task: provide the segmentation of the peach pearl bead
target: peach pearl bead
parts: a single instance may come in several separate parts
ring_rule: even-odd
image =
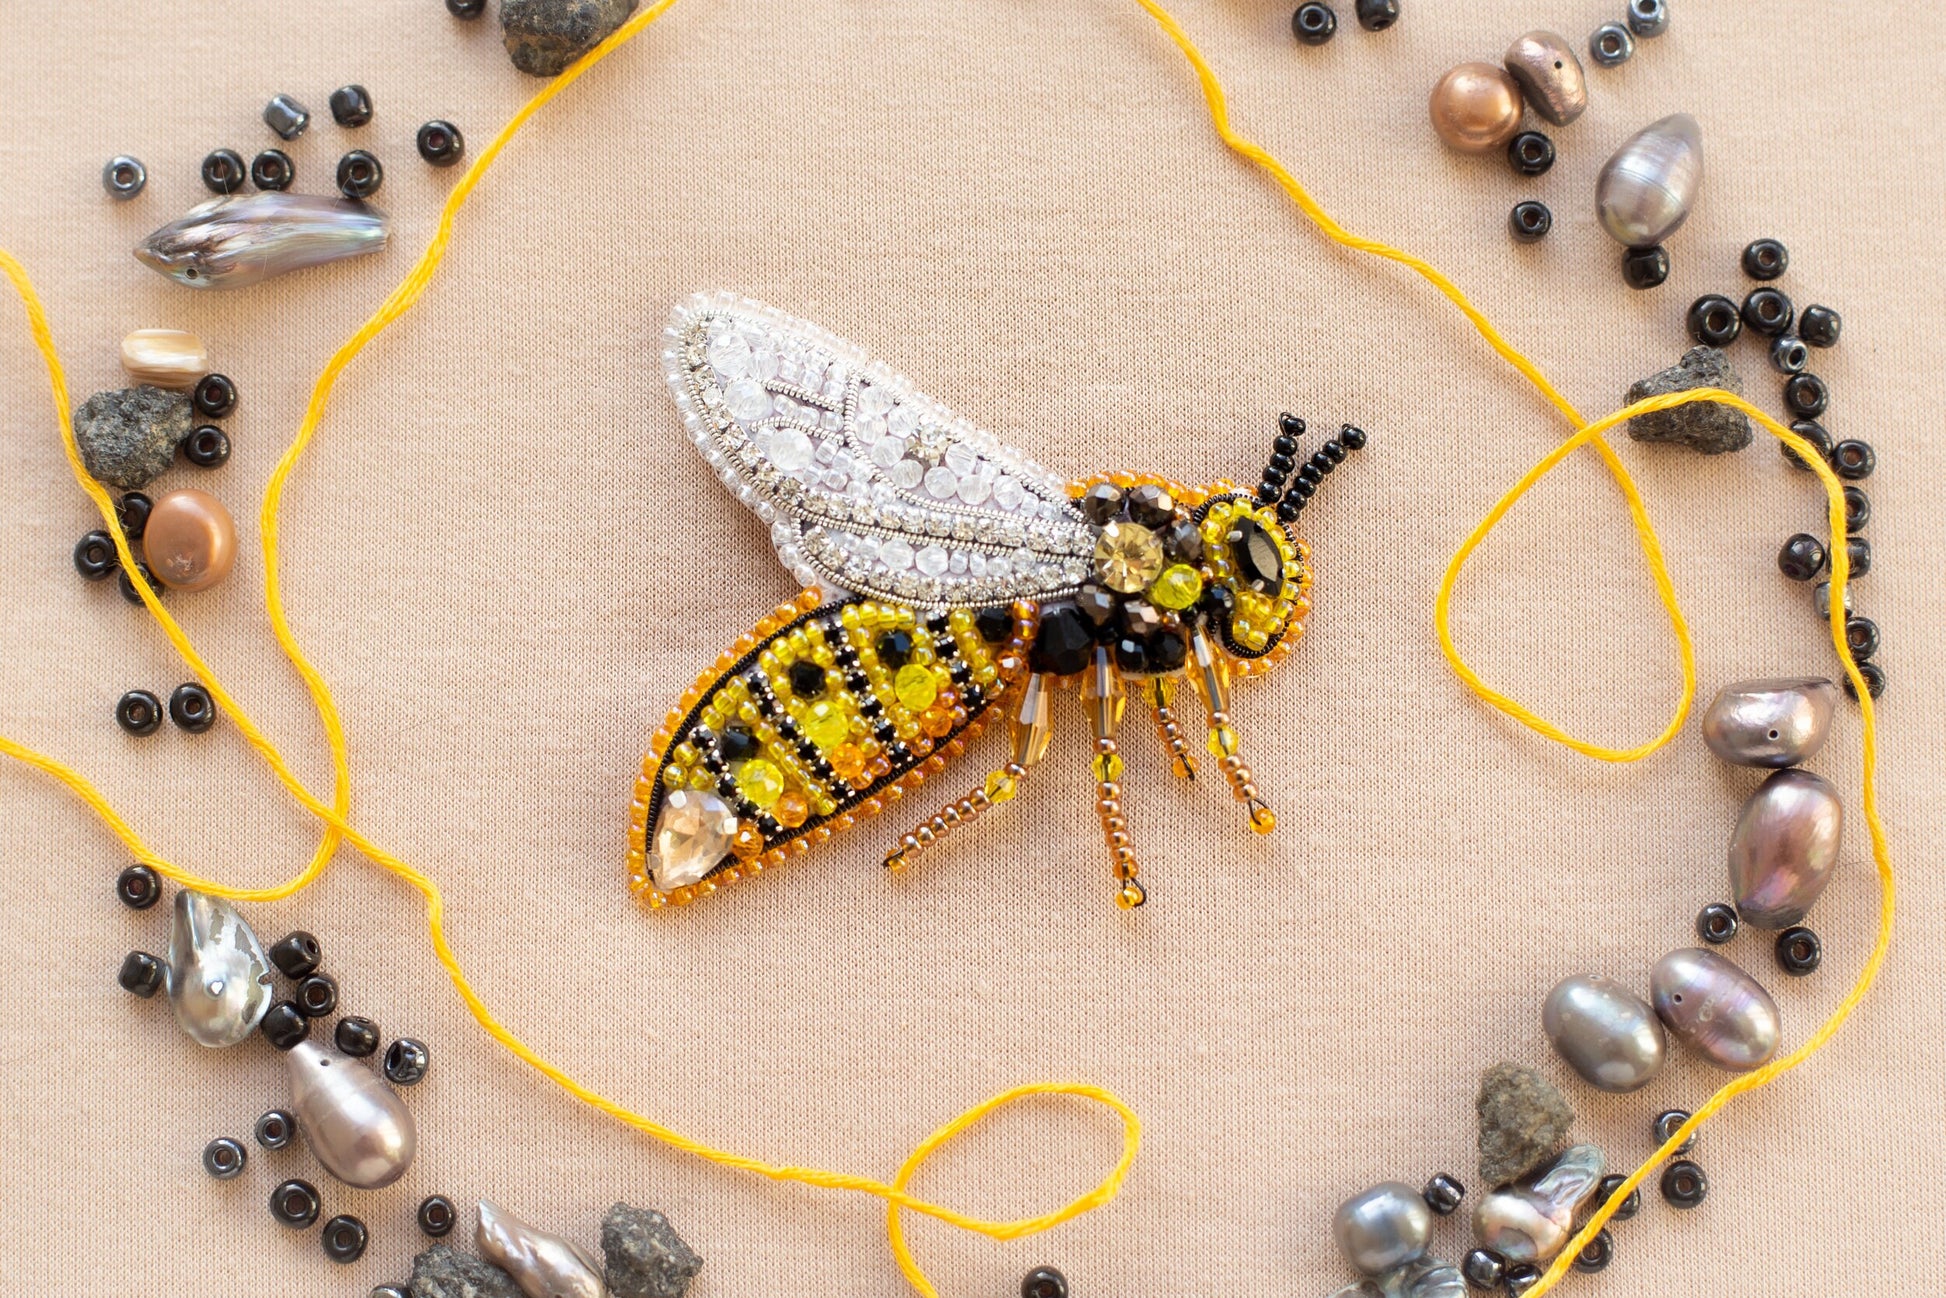
[[[220,582],[233,567],[237,543],[234,521],[219,499],[199,489],[186,488],[169,491],[155,500],[142,536],[144,557],[155,578],[169,588],[188,591],[203,590]]]
[[[1503,68],[1484,62],[1467,62],[1452,69],[1439,80],[1430,94],[1430,115],[1435,130],[1447,145],[1462,152],[1480,154],[1503,148],[1519,129],[1522,113],[1522,96],[1517,84]]]

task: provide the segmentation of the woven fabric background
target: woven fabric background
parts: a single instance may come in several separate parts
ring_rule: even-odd
[[[1557,977],[1594,970],[1635,983],[1725,888],[1722,849],[1754,774],[1714,762],[1694,731],[1639,766],[1605,767],[1543,742],[1480,706],[1440,661],[1431,630],[1432,588],[1464,532],[1566,428],[1427,286],[1324,243],[1264,178],[1218,147],[1184,62],[1132,3],[689,0],[535,119],[476,194],[432,291],[349,371],[283,508],[288,605],[350,728],[356,823],[440,881],[454,948],[505,1022],[580,1079],[691,1134],[751,1155],[886,1177],[931,1128],[993,1091],[1036,1078],[1105,1083],[1146,1119],[1143,1155],[1115,1204],[1051,1234],[1002,1246],[914,1221],[914,1247],[951,1296],[1008,1295],[1032,1264],[1064,1268],[1078,1298],[1326,1293],[1347,1279],[1327,1234],[1333,1205],[1373,1181],[1473,1171],[1475,1077],[1500,1057],[1532,1062],[1567,1085],[1587,1135],[1628,1166],[1649,1151],[1652,1113],[1699,1102],[1722,1078],[1683,1053],[1641,1094],[1596,1096],[1548,1053],[1537,1007]],[[1813,1065],[1733,1107],[1701,1140],[1712,1196],[1689,1215],[1652,1200],[1618,1231],[1614,1268],[1561,1292],[1703,1296],[1888,1293],[1933,1251],[1946,1158],[1941,1035],[1941,540],[1943,9],[1908,5],[1895,19],[1806,0],[1674,5],[1673,27],[1620,70],[1589,69],[1592,105],[1542,179],[1442,150],[1423,109],[1437,74],[1543,24],[1579,43],[1619,0],[1409,0],[1400,26],[1304,49],[1289,39],[1289,4],[1183,0],[1182,17],[1228,81],[1237,117],[1352,228],[1404,244],[1445,267],[1592,418],[1684,349],[1683,308],[1702,291],[1745,292],[1737,250],[1760,234],[1790,245],[1786,292],[1845,312],[1844,342],[1815,362],[1835,390],[1829,426],[1875,443],[1873,567],[1856,596],[1885,631],[1883,813],[1903,878],[1900,928],[1879,992]],[[1133,918],[1112,908],[1077,707],[1021,800],[893,881],[876,864],[902,826],[877,822],[776,876],[675,916],[640,912],[622,891],[625,804],[649,731],[697,669],[792,588],[759,525],[718,488],[682,437],[654,359],[668,305],[714,285],[745,291],[852,337],[1049,465],[1252,478],[1283,407],[1373,434],[1304,516],[1319,575],[1310,637],[1278,677],[1239,689],[1235,713],[1282,829],[1261,841],[1209,781],[1179,788],[1134,723],[1128,801],[1154,902]],[[56,785],[15,766],[0,770],[0,1288],[13,1295],[359,1294],[409,1270],[420,1196],[484,1197],[584,1241],[615,1199],[662,1207],[708,1259],[696,1298],[901,1293],[875,1201],[764,1183],[677,1156],[582,1108],[502,1052],[468,1019],[429,953],[417,898],[349,852],[301,899],[248,912],[266,941],[299,926],[321,934],[347,1007],[432,1044],[433,1073],[411,1096],[424,1148],[406,1181],[373,1195],[329,1184],[303,1151],[256,1155],[239,1181],[208,1181],[197,1151],[288,1097],[280,1060],[263,1043],[205,1053],[112,981],[123,952],[166,942],[166,912],[128,913],[110,895],[122,848]],[[243,391],[229,467],[170,475],[221,493],[246,536],[238,572],[217,592],[170,600],[212,663],[320,792],[330,777],[318,723],[266,632],[255,503],[325,357],[406,270],[454,177],[416,159],[416,125],[448,116],[477,150],[536,86],[507,65],[494,23],[459,24],[434,0],[77,5],[18,0],[0,7],[0,235],[42,289],[77,396],[120,384],[116,340],[141,325],[195,329]],[[96,521],[62,461],[37,360],[12,303],[0,308],[0,509],[9,576],[0,626],[0,730],[78,764],[161,852],[226,880],[268,884],[299,870],[317,836],[236,732],[124,738],[109,717],[120,692],[188,678],[143,614],[74,575],[68,549]],[[1549,479],[1481,551],[1455,602],[1456,635],[1483,673],[1584,735],[1631,743],[1657,731],[1677,697],[1677,657],[1613,485],[1587,456]],[[1773,559],[1786,534],[1821,530],[1822,499],[1768,444],[1713,461],[1616,439],[1649,500],[1695,635],[1703,696],[1736,677],[1835,670],[1824,629]],[[257,113],[273,91],[297,94],[321,119],[289,150],[309,191],[354,144],[382,158],[395,245],[380,257],[231,294],[191,294],[135,264],[126,249],[197,200],[204,152],[274,144]],[[1050,1102],[1008,1110],[921,1173],[921,1192],[986,1215],[1039,1213],[1086,1188],[1114,1159],[1116,1130],[1099,1112]],[[1631,293],[1591,210],[1594,173],[1627,134],[1677,108],[1701,118],[1710,175],[1664,288]],[[1788,983],[1755,932],[1729,950],[1774,989],[1795,1045],[1838,999],[1868,950],[1877,892],[1856,814],[1838,879],[1814,913],[1826,965]],[[374,1232],[366,1260],[342,1269],[264,1210],[283,1175],[310,1175]],[[1859,727],[1849,705],[1817,763],[1857,802]],[[328,91],[354,79],[372,89],[378,118],[355,135],[328,121]],[[148,193],[111,205],[95,173],[122,150],[147,160]],[[1534,195],[1557,214],[1544,244],[1512,247],[1504,213]],[[1750,341],[1733,350],[1754,399],[1781,411],[1780,382]],[[1468,1247],[1458,1220],[1435,1236],[1448,1258]]]

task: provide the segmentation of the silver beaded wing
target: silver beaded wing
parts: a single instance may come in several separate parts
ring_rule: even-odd
[[[770,526],[779,558],[796,579],[833,597],[854,593],[923,607],[988,606],[1020,599],[1046,601],[1070,594],[1090,574],[1098,531],[1067,499],[1064,481],[930,397],[856,346],[768,306],[728,294],[706,292],[676,307],[665,333],[664,363],[675,401],[700,452],[740,500]]]

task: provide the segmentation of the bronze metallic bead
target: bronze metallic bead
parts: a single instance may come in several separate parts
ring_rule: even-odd
[[[940,818],[946,826],[958,827],[961,818],[957,806],[949,805],[942,809]]]
[[[1522,97],[1518,85],[1504,69],[1481,61],[1460,64],[1444,75],[1431,91],[1429,106],[1433,126],[1444,143],[1461,152],[1483,154],[1503,148],[1519,128],[1522,112]]]
[[[1518,84],[1529,108],[1552,125],[1566,126],[1580,116],[1588,105],[1584,70],[1574,50],[1564,38],[1549,31],[1532,31],[1518,38],[1508,49],[1504,57],[1505,68]]]
[[[1228,775],[1237,772],[1243,765],[1242,759],[1234,753],[1221,759],[1220,768]]]
[[[220,582],[230,572],[236,553],[236,533],[232,517],[220,501],[208,493],[191,487],[168,491],[153,502],[142,536],[143,556],[156,579],[171,589],[194,591],[205,589]]]
[[[1105,800],[1119,800],[1121,791],[1118,782],[1104,781],[1098,787],[1098,795]]]

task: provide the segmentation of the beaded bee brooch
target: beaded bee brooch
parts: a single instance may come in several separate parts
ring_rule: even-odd
[[[1232,677],[1264,675],[1297,644],[1310,608],[1310,549],[1287,531],[1323,477],[1366,437],[1348,425],[1300,467],[1294,457],[1304,421],[1284,414],[1260,485],[1245,491],[1224,480],[1197,490],[1152,475],[1111,473],[1065,482],[939,403],[849,343],[774,309],[728,294],[701,294],[678,307],[666,330],[663,363],[687,432],[729,489],[770,527],[780,560],[807,589],[756,624],[700,675],[654,735],[633,795],[627,853],[630,889],[652,906],[680,905],[776,867],[907,798],[998,724],[1011,732],[1007,760],[907,833],[883,863],[900,871],[943,836],[1011,798],[1050,745],[1054,693],[1077,690],[1093,733],[1097,810],[1123,908],[1146,901],[1122,799],[1119,732],[1129,694],[1138,695],[1179,778],[1195,778],[1198,762],[1177,707],[1185,678],[1207,714],[1207,749],[1258,834],[1277,823],[1241,755],[1228,697]]]

